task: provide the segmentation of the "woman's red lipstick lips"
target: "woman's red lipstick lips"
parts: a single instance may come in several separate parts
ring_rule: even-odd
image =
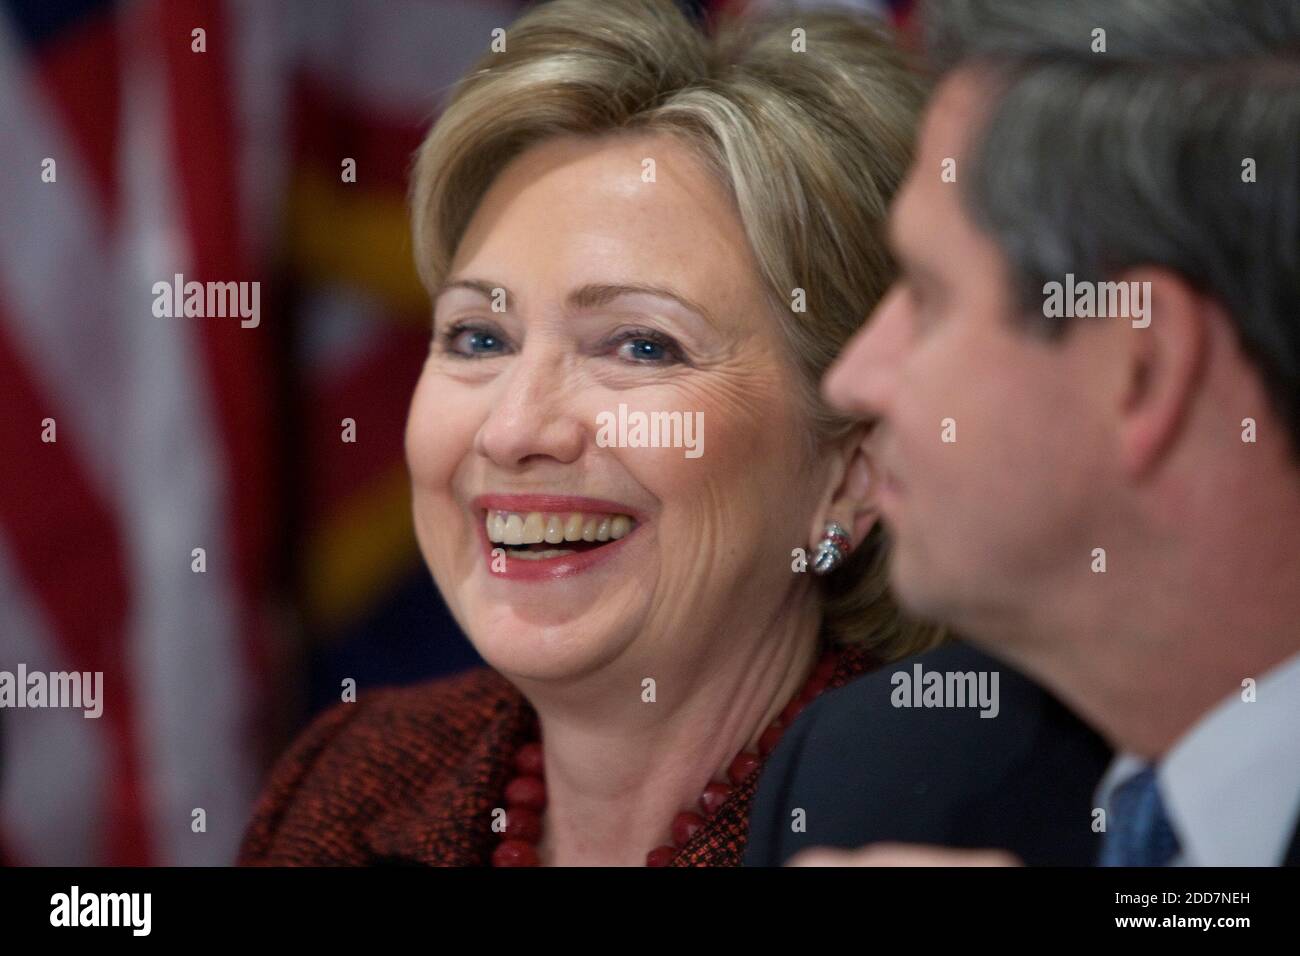
[[[538,512],[556,514],[577,512],[607,514],[624,514],[634,519],[635,525],[623,538],[611,541],[599,547],[555,558],[541,560],[513,559],[505,555],[505,571],[492,571],[493,550],[506,546],[489,541],[483,520],[476,522],[489,572],[509,580],[525,581],[552,580],[581,573],[619,553],[626,542],[634,536],[644,523],[643,513],[619,503],[603,499],[573,496],[521,494],[484,494],[471,499],[471,505],[478,511],[510,511],[519,513]]]

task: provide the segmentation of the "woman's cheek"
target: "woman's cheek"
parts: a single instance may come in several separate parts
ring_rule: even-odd
[[[404,437],[405,453],[412,479],[418,494],[418,487],[423,484],[428,468],[427,460],[430,454],[432,438],[429,417],[427,413],[429,403],[426,397],[429,392],[427,371],[420,378],[413,393],[408,413]]]
[[[722,518],[720,531],[730,548],[741,554],[788,553],[788,549],[801,543],[801,521],[797,519],[809,491],[801,486],[801,465],[807,440],[800,430],[803,424],[792,412],[796,402],[770,383],[778,382],[778,371],[774,369],[751,378],[746,387],[722,389],[701,404],[704,412],[706,451],[700,460],[683,464],[705,466],[695,473],[703,502],[709,502]]]
[[[697,461],[686,463],[705,466],[699,472],[712,478],[730,480],[741,474],[753,475],[789,452],[783,437],[788,413],[759,380],[745,386],[730,382],[712,390],[701,388],[694,397],[694,407],[700,411],[703,428],[704,452]]]
[[[427,373],[417,385],[408,417],[405,439],[406,454],[416,494],[450,493],[452,477],[457,466],[472,450],[472,427],[462,403],[456,400],[455,390]]]
[[[775,487],[778,497],[787,498],[790,490],[784,462],[792,450],[784,439],[786,412],[771,401],[771,395],[757,383],[702,381],[655,400],[638,402],[641,409],[679,410],[691,416],[694,449],[625,449],[620,456],[640,482],[670,509],[686,517],[680,530],[689,536],[713,541],[732,540],[751,526],[763,524],[753,516],[783,503],[770,498]],[[774,467],[782,471],[779,477],[769,473]]]
[[[427,373],[417,385],[408,417],[405,440],[408,467],[411,477],[415,528],[425,560],[439,586],[450,599],[455,593],[454,581],[464,572],[463,553],[473,545],[470,517],[457,502],[455,495],[456,476],[472,454],[474,433],[471,413],[455,384]]]

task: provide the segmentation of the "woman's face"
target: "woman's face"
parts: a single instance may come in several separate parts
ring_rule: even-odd
[[[773,309],[763,298],[758,268],[729,197],[685,146],[663,134],[550,139],[520,156],[496,178],[469,224],[434,309],[434,341],[412,401],[406,436],[417,533],[424,557],[455,617],[485,660],[505,674],[538,680],[580,676],[617,660],[650,677],[669,659],[686,668],[757,637],[807,579],[791,571],[791,548],[805,547],[823,471],[807,456],[800,394]],[[675,413],[682,430],[662,429],[659,447],[647,447],[635,426],[643,413],[648,426],[657,413]]]

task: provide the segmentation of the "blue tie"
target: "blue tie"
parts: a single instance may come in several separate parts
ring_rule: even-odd
[[[1115,789],[1111,797],[1106,830],[1099,860],[1099,866],[1132,866],[1155,867],[1167,865],[1179,852],[1179,844],[1167,815],[1159,791],[1154,767],[1148,766]]]

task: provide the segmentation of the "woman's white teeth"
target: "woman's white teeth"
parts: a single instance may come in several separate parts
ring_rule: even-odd
[[[490,542],[516,546],[542,543],[559,544],[568,541],[603,542],[620,539],[630,532],[634,524],[633,519],[626,515],[570,513],[550,514],[537,512],[519,513],[500,511],[487,511],[485,518],[485,529]]]
[[[564,520],[559,516],[553,515],[548,517],[544,534],[544,540],[548,543],[554,544],[563,542],[565,538],[565,529]]]
[[[534,552],[521,550],[512,552],[513,557],[525,560],[546,560],[569,555],[573,553],[573,549],[545,549],[545,550]]]
[[[516,545],[523,543],[524,529],[524,520],[517,514],[510,514],[506,519],[502,531],[501,543]]]

